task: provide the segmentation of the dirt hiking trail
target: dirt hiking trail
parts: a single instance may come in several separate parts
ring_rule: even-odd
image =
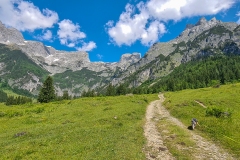
[[[178,159],[177,157],[173,157],[173,155],[169,152],[168,148],[164,145],[164,137],[158,131],[157,127],[157,123],[163,118],[180,127],[190,135],[190,137],[197,147],[188,147],[187,149],[191,151],[191,153],[194,153],[192,159],[207,160],[230,160],[234,159],[233,157],[221,148],[213,143],[198,135],[193,131],[192,130],[188,130],[186,126],[181,122],[177,119],[171,116],[167,110],[163,107],[162,103],[165,99],[163,94],[159,95],[160,100],[158,100],[151,102],[146,111],[146,122],[144,126],[144,134],[147,140],[147,143],[145,148],[144,149],[146,155],[146,159],[151,160],[173,160]]]

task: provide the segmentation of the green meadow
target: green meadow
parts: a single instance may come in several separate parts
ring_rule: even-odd
[[[28,104],[17,106],[6,106],[0,103],[0,155],[1,159],[94,159],[103,160],[110,159],[145,159],[145,155],[142,150],[146,142],[143,133],[143,129],[146,107],[152,101],[158,99],[157,94],[153,95],[140,95],[128,96],[106,97],[83,98],[72,100],[60,101],[43,104]]]
[[[177,118],[181,121],[187,126],[191,126],[191,119],[196,117],[199,121],[200,126],[197,126],[194,131],[217,144],[221,146],[237,157],[240,157],[240,84],[230,84],[228,85],[223,85],[218,88],[205,88],[193,90],[186,90],[175,92],[168,92],[164,94],[166,99],[164,104],[173,116]],[[223,116],[217,116],[206,114],[207,112],[212,110],[224,112]],[[206,109],[196,102],[197,101],[205,105]],[[225,116],[226,113],[229,116]]]
[[[142,148],[146,145],[146,140],[143,133],[143,126],[145,122],[145,116],[146,108],[150,102],[158,99],[157,94],[151,95],[136,95],[109,97],[103,97],[81,98],[73,100],[58,101],[44,104],[37,103],[14,106],[6,106],[0,103],[0,155],[1,159],[98,159],[96,160],[114,159],[145,160],[145,155]],[[236,157],[240,157],[240,94],[240,84],[230,84],[228,85],[223,85],[218,88],[205,88],[193,90],[186,90],[174,92],[168,92],[164,93],[166,99],[164,105],[170,112],[173,116],[177,118],[187,126],[190,126],[192,118],[197,118],[200,125],[193,131],[225,149]],[[159,133],[164,137],[171,137],[166,139],[164,143],[168,148],[172,155],[178,159],[192,159],[194,155],[190,150],[185,150],[184,147],[196,147],[196,144],[191,139],[189,134],[175,124],[164,119],[158,122]],[[208,111],[212,111],[213,109],[221,111],[230,115],[228,116],[218,116],[206,114]],[[206,108],[203,107],[195,101],[202,103]]]

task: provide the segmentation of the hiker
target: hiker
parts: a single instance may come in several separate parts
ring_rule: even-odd
[[[200,126],[198,123],[198,120],[195,118],[193,118],[191,122],[192,122],[192,127],[193,131],[196,125],[197,124]]]

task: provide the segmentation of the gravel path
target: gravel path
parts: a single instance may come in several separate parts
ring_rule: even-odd
[[[159,132],[158,131],[156,125],[159,120],[157,117],[158,117],[160,113],[160,109],[161,105],[164,100],[165,99],[161,99],[151,102],[150,104],[147,108],[146,115],[146,122],[144,128],[144,134],[147,140],[147,147],[145,150],[146,158],[149,160],[156,159],[171,160],[175,159],[164,144],[163,143],[163,139]]]

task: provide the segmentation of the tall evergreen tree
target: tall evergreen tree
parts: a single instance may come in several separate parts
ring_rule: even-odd
[[[111,83],[107,86],[106,95],[107,96],[115,96],[116,95],[116,91],[113,85]]]
[[[6,102],[7,99],[7,95],[4,91],[0,90],[0,104],[2,102]]]
[[[40,91],[38,97],[38,101],[41,103],[47,103],[54,100],[55,98],[55,90],[53,84],[53,80],[51,76],[48,76],[46,80],[44,82],[43,86]]]
[[[63,94],[62,99],[67,100],[72,98],[70,97],[67,90],[62,92],[64,93]]]
[[[116,94],[119,95],[125,95],[127,92],[127,87],[125,85],[121,84],[117,87],[116,92]]]

